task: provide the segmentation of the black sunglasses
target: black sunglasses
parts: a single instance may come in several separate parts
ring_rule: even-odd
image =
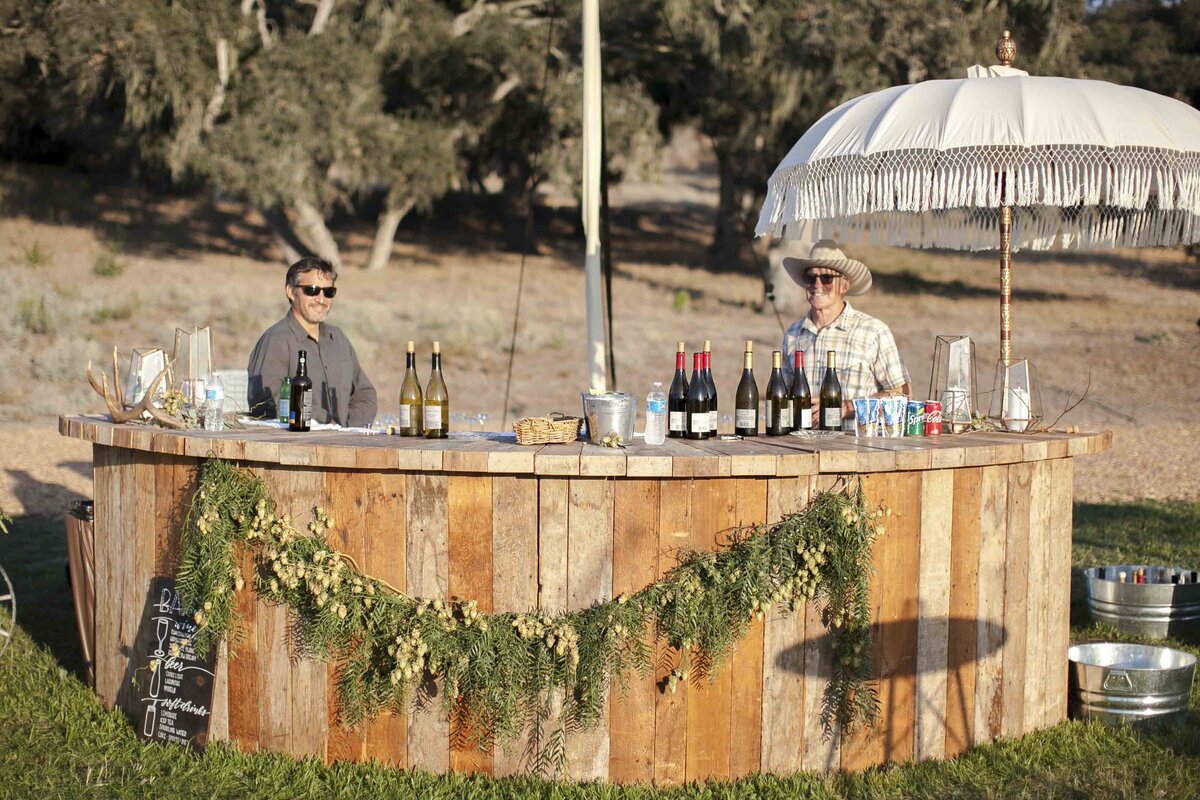
[[[293,285],[297,288],[301,290],[306,296],[313,297],[323,293],[325,297],[331,299],[336,295],[337,290],[334,286],[323,287],[315,285]]]
[[[818,280],[825,286],[831,286],[834,280],[842,276],[835,274],[820,274],[818,275],[805,273],[802,278],[804,284],[808,286],[814,286]]]

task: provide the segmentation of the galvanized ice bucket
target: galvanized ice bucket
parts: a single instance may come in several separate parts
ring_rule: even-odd
[[[1093,719],[1108,725],[1182,722],[1187,714],[1197,657],[1171,648],[1144,645],[1109,643],[1089,643],[1069,648],[1069,715],[1078,719]]]
[[[1132,577],[1138,569],[1145,569],[1149,575],[1158,575],[1162,567],[1146,565],[1117,565],[1084,569],[1089,610],[1094,620],[1106,622],[1127,633],[1158,638],[1200,633],[1200,584],[1147,583],[1143,584],[1132,583]],[[1184,571],[1182,567],[1166,567],[1167,573]],[[1119,582],[1118,577],[1122,571],[1129,577],[1125,583]],[[1104,570],[1105,580],[1098,577],[1100,568]]]
[[[609,392],[602,394],[582,393],[583,410],[587,424],[587,437],[592,444],[600,444],[604,437],[614,433],[618,435],[620,444],[629,444],[633,442],[634,428],[638,401],[635,395],[622,392]]]

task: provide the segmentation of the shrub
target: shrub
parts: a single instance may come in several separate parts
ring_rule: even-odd
[[[30,333],[41,335],[49,334],[54,328],[53,316],[47,306],[45,295],[34,297],[23,297],[19,302],[18,317],[21,327]]]
[[[93,267],[94,274],[101,277],[114,277],[120,275],[124,269],[124,265],[119,262],[117,258],[117,254],[110,248],[104,248],[97,255]]]
[[[47,263],[44,255],[40,249],[39,243],[35,242],[25,250],[24,258],[27,266],[32,269],[39,269]]]

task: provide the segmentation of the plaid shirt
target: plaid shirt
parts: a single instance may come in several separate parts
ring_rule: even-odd
[[[799,349],[804,352],[805,371],[814,397],[818,394],[826,369],[826,352],[833,349],[837,355],[837,372],[844,400],[866,397],[885,390],[899,389],[910,377],[901,359],[891,331],[885,323],[853,308],[847,301],[843,312],[833,323],[818,331],[809,314],[791,325],[785,333],[783,343],[784,352],[783,371],[789,386],[792,379],[795,352]]]

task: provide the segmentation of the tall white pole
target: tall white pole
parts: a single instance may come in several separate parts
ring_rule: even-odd
[[[605,344],[602,293],[600,229],[600,187],[602,163],[602,103],[599,16],[599,0],[583,0],[583,176],[582,211],[586,243],[585,252],[585,284],[586,326],[588,342],[589,386],[593,388],[607,389],[607,357]]]

